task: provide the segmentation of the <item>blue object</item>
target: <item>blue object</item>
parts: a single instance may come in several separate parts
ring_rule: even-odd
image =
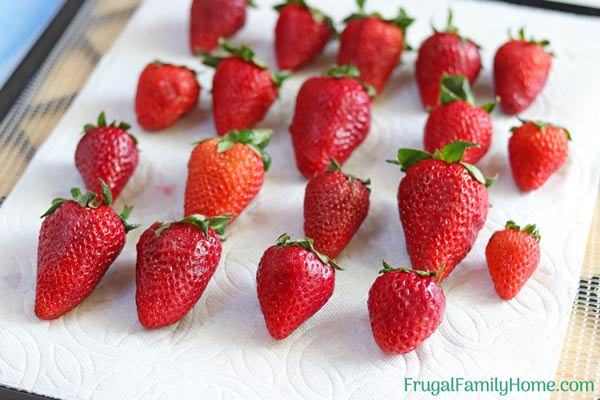
[[[0,87],[2,87],[45,29],[59,10],[65,0],[0,0]]]

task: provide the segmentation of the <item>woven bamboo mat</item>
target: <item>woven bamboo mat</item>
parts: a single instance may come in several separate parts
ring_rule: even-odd
[[[98,0],[88,1],[50,55],[36,76],[30,83],[0,126],[0,202],[8,195],[24,171],[30,160],[69,106],[103,54],[107,51],[141,0]],[[568,380],[594,381],[596,391],[587,398],[600,399],[600,198],[597,203],[584,259],[578,293],[574,303],[555,381]],[[582,399],[582,393],[553,393],[551,399]]]

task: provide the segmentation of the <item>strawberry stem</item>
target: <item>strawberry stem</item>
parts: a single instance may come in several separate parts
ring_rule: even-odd
[[[209,238],[209,228],[213,230],[219,236],[223,235],[228,223],[234,215],[231,213],[230,213],[208,218],[200,214],[193,214],[181,220],[161,223],[160,227],[155,231],[155,235],[159,237],[165,229],[176,223],[187,223],[195,226],[202,231],[207,239]]]
[[[449,75],[443,74],[440,87],[440,104],[444,105],[456,101],[464,101],[474,106],[474,98],[468,79],[461,75]]]
[[[127,220],[130,214],[133,209],[133,206],[125,206],[123,210],[118,216],[123,224],[126,233],[127,233],[139,227],[141,225],[139,224],[130,224]]]
[[[374,87],[364,82],[360,81],[359,77],[360,73],[359,69],[353,65],[340,65],[332,68],[322,73],[322,76],[326,77],[330,77],[338,79],[343,78],[349,78],[354,79],[358,81],[369,96],[370,98],[374,98],[377,93]]]
[[[392,266],[384,260],[382,261],[384,268],[379,271],[380,274],[397,271],[408,273],[414,273],[418,276],[423,278],[436,276],[436,275],[441,272],[437,271],[427,271],[410,269],[403,267],[397,268]]]
[[[430,159],[435,159],[449,163],[460,163],[470,174],[475,179],[488,187],[496,181],[497,177],[486,179],[481,172],[476,166],[461,161],[466,149],[480,146],[476,143],[460,141],[456,141],[444,146],[441,150],[436,150],[434,154],[429,153],[421,150],[406,148],[400,148],[397,153],[397,159],[393,160],[386,160],[386,162],[393,164],[400,165],[402,173],[406,171],[415,164],[423,160]]]
[[[125,122],[119,122],[113,121],[109,124],[107,124],[105,114],[104,112],[101,112],[97,120],[97,126],[89,123],[84,125],[84,133],[86,133],[90,130],[99,127],[117,127],[127,132],[131,127],[131,125]],[[137,140],[133,139],[135,140],[137,145]],[[134,137],[131,134],[129,135]]]
[[[103,196],[99,198],[98,194],[90,191],[86,192],[85,194],[81,192],[80,188],[76,187],[72,188],[71,191],[72,199],[58,198],[53,199],[51,203],[51,207],[39,218],[43,218],[54,213],[60,206],[66,202],[72,200],[79,204],[82,207],[98,208],[101,205],[111,206],[112,202],[112,195],[106,183],[101,178],[100,180]]]
[[[519,231],[525,232],[531,235],[535,238],[537,242],[540,242],[541,238],[541,236],[537,227],[535,224],[529,224],[522,228],[513,221],[509,220],[505,225],[505,229],[511,229]]]
[[[523,119],[518,116],[517,115],[517,119],[524,125],[528,123],[532,123],[536,125],[539,129],[543,130],[547,128],[549,126],[557,128],[564,130],[566,134],[569,141],[573,140],[572,139],[570,132],[567,128],[553,124],[548,122],[537,120],[529,120]],[[512,132],[519,127],[513,127],[509,130]]]
[[[217,148],[217,152],[221,153],[229,150],[237,143],[245,145],[251,149],[257,155],[262,158],[265,171],[269,169],[271,162],[271,156],[263,150],[268,146],[273,131],[269,129],[245,129],[240,131],[234,130],[220,138]]]
[[[314,247],[312,238],[305,238],[300,240],[292,241],[288,233],[284,233],[280,235],[276,241],[276,245],[280,248],[290,246],[299,246],[315,254],[322,263],[326,265],[330,265],[333,269],[338,270],[344,270],[340,266],[327,256],[323,254],[318,252]]]
[[[331,172],[340,172],[345,175],[348,179],[350,184],[354,184],[354,181],[358,181],[362,183],[370,194],[371,190],[370,185],[371,181],[369,178],[365,179],[361,179],[356,177],[356,176],[345,173],[336,159],[330,156],[330,163],[327,167],[325,171],[326,173]]]

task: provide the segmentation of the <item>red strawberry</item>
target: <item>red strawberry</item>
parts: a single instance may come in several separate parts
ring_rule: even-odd
[[[509,157],[512,173],[517,186],[523,191],[534,190],[540,187],[548,180],[550,176],[557,172],[566,161],[568,156],[568,141],[572,139],[568,130],[545,122],[520,120],[523,125],[512,128],[513,135],[509,140]]]
[[[519,113],[529,107],[544,87],[552,64],[552,54],[544,48],[549,45],[549,40],[536,41],[532,39],[528,41],[525,38],[523,28],[519,32],[519,39],[512,39],[499,48],[494,58],[494,81],[496,93],[501,99],[500,106],[503,112],[511,115]]]
[[[308,7],[304,0],[286,0],[286,2],[274,8],[279,11],[279,16],[275,30],[275,50],[278,64],[280,69],[297,70],[317,57],[331,38],[335,35],[335,30],[331,19],[318,10]]]
[[[340,166],[335,159],[331,159],[331,164],[324,173],[313,178],[306,186],[304,201],[304,231],[306,236],[313,239],[315,249],[331,258],[335,258],[348,244],[367,216],[369,208],[369,197],[370,191],[368,187],[370,180],[363,181],[352,176],[343,173]]]
[[[406,174],[400,183],[398,191],[398,207],[404,231],[407,249],[412,265],[424,270],[439,270],[443,265],[443,273],[441,280],[445,279],[459,262],[468,254],[486,220],[488,209],[488,193],[486,188],[492,181],[486,180],[478,169],[473,165],[461,162],[464,150],[477,144],[456,141],[446,146],[434,154],[412,149],[399,149],[397,159],[387,161],[399,165]]]
[[[89,192],[83,195],[77,187],[72,189],[73,200],[61,199],[53,200],[51,208],[41,217],[46,217],[41,226],[39,238],[37,260],[37,281],[34,311],[38,318],[46,320],[56,319],[74,308],[87,298],[110,266],[120,253],[125,243],[126,232],[138,226],[126,224],[126,219],[132,208],[127,206],[120,216],[110,206],[112,197],[106,184],[102,182],[103,195],[100,203],[97,193]]]
[[[85,134],[78,143],[75,154],[75,164],[83,179],[88,190],[97,193],[103,193],[99,179],[106,182],[114,198],[117,198],[128,181],[133,174],[138,163],[138,157],[137,141],[128,131],[130,125],[121,121],[118,126],[114,121],[108,126],[103,112],[98,116],[98,125],[87,124],[84,128]]]
[[[374,282],[369,292],[368,307],[371,326],[374,339],[380,348],[385,352],[393,354],[405,354],[415,349],[435,331],[442,321],[445,309],[446,299],[442,289],[434,277],[438,273],[434,271],[421,271],[402,268],[398,269],[390,267],[384,260],[384,269],[380,270],[381,275]]]
[[[404,40],[407,28],[415,19],[408,17],[404,10],[400,9],[398,16],[392,20],[384,20],[380,14],[376,13],[368,15],[363,10],[365,0],[357,0],[360,11],[346,18],[347,25],[340,36],[340,46],[337,61],[337,65],[354,65],[359,69],[361,81],[372,85],[378,94],[382,91],[392,71],[399,62],[404,46]]]
[[[177,66],[156,61],[147,65],[140,75],[138,82],[135,101],[135,110],[138,122],[143,128],[149,131],[162,130],[174,124],[183,116],[196,107],[200,91],[200,87],[196,79],[195,72],[184,66]]]
[[[464,75],[471,84],[477,77],[482,66],[478,46],[474,42],[459,35],[456,27],[452,25],[452,12],[449,10],[447,26],[444,32],[434,30],[434,34],[424,41],[419,50],[415,68],[415,73],[423,106],[427,108],[433,107],[439,104],[440,94],[440,85],[444,74],[451,75]]]
[[[294,117],[290,128],[297,166],[300,172],[308,177],[324,172],[331,158],[335,158],[340,164],[344,163],[354,150],[365,139],[370,127],[370,96],[371,92],[357,81],[358,71],[354,66],[343,66],[329,70],[324,76],[311,78],[303,84],[297,96]]]
[[[227,38],[231,36],[244,26],[246,18],[246,5],[255,6],[250,0],[193,0],[190,15],[190,49],[194,55],[199,50],[210,52],[217,46],[219,38]]]
[[[193,215],[180,221],[162,223],[156,222],[143,233],[137,244],[136,281],[136,302],[139,321],[145,328],[159,328],[175,323],[184,317],[194,306],[201,296],[219,264],[222,248],[218,234],[222,236],[231,214],[208,219],[200,215]]]
[[[333,294],[335,278],[335,269],[340,269],[335,263],[315,250],[310,239],[291,241],[289,235],[283,234],[277,240],[277,244],[268,248],[264,253],[259,263],[257,271],[257,292],[260,305],[269,333],[274,339],[283,339],[288,336],[305,321],[322,308]]]
[[[504,230],[494,233],[490,239],[486,248],[486,258],[490,274],[497,292],[500,297],[506,300],[510,300],[516,296],[536,269],[540,261],[540,236],[535,225],[527,225],[522,229],[512,221],[508,221]]]
[[[278,95],[278,88],[289,75],[286,71],[273,74],[268,70],[264,62],[254,57],[254,53],[250,48],[243,46],[236,48],[223,39],[219,43],[233,56],[226,58],[218,58],[203,52],[205,65],[216,67],[212,88],[213,112],[217,134],[223,135],[233,130],[249,129],[262,120]]]
[[[474,101],[468,81],[464,76],[457,75],[455,76],[446,76],[442,79],[440,105],[432,109],[426,123],[424,133],[424,149],[428,152],[433,153],[448,144],[458,140],[476,143],[480,146],[466,149],[462,162],[475,163],[487,153],[492,140],[492,121],[490,113],[497,103],[484,104],[481,108],[474,105]]]
[[[233,131],[224,137],[208,139],[199,143],[192,152],[188,164],[188,176],[186,184],[184,211],[185,217],[194,214],[201,214],[212,217],[227,213],[233,214],[230,223],[242,212],[261,189],[264,179],[264,173],[270,166],[270,156],[262,150],[268,145],[272,130],[243,130]]]

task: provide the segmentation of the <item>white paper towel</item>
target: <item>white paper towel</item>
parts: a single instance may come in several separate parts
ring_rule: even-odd
[[[262,253],[284,231],[296,238],[302,236],[302,206],[305,181],[296,170],[288,129],[297,91],[307,77],[318,74],[334,62],[338,44],[333,41],[315,64],[285,82],[280,97],[260,126],[276,130],[268,150],[274,161],[259,195],[229,229],[219,268],[196,307],[178,324],[159,330],[145,331],[137,320],[134,295],[135,245],[142,231],[155,221],[181,218],[187,162],[194,140],[215,136],[209,94],[213,72],[189,54],[187,36],[189,0],[148,0],[139,8],[127,28],[99,64],[84,89],[38,153],[0,211],[0,384],[67,399],[309,398],[313,399],[424,398],[426,394],[406,392],[404,379],[488,379],[496,376],[553,380],[580,271],[600,173],[600,125],[597,39],[600,35],[598,20],[477,1],[452,2],[456,23],[463,34],[481,43],[484,68],[474,88],[479,103],[493,99],[492,66],[494,52],[506,39],[506,29],[524,27],[537,38],[549,38],[557,55],[544,93],[521,117],[547,120],[568,127],[573,135],[568,163],[539,190],[522,194],[512,181],[506,153],[510,127],[519,121],[495,111],[493,146],[479,165],[488,177],[498,173],[501,179],[490,189],[491,210],[472,252],[443,284],[448,303],[444,320],[437,332],[415,351],[403,356],[387,356],[379,350],[371,336],[366,304],[368,291],[384,258],[394,265],[409,265],[396,204],[397,185],[403,174],[383,160],[394,158],[397,147],[420,147],[426,114],[420,104],[413,71],[415,54],[406,53],[383,92],[372,105],[372,132],[343,168],[352,174],[372,178],[371,211],[359,232],[337,260],[346,270],[337,274],[335,293],[327,305],[286,340],[276,341],[268,336],[256,297],[255,272]],[[72,158],[84,124],[96,118],[103,109],[109,119],[131,121],[141,149],[140,165],[115,206],[135,205],[130,221],[142,223],[142,228],[130,233],[124,251],[89,298],[66,316],[51,322],[40,321],[33,315],[39,218],[54,197],[67,196],[71,187],[83,185]],[[203,90],[199,107],[168,131],[146,134],[135,123],[133,101],[138,75],[147,63],[157,58],[197,69]],[[537,223],[542,235],[541,265],[517,298],[509,302],[498,299],[488,274],[483,254],[488,238],[510,218],[520,223]],[[251,45],[271,66],[275,65],[272,42],[276,16],[269,1],[262,0],[258,10],[250,10],[245,28],[231,40]],[[408,41],[416,47],[431,33],[430,21],[443,28],[448,4],[431,1],[405,1],[401,4],[418,20],[408,31]],[[355,9],[353,1],[322,2],[320,6],[338,21]],[[367,10],[380,10],[389,18],[396,13],[399,2],[369,0]],[[498,398],[499,393],[473,393],[471,398]],[[449,393],[441,398],[469,398],[465,393]],[[532,393],[531,398],[545,398],[548,394]]]

